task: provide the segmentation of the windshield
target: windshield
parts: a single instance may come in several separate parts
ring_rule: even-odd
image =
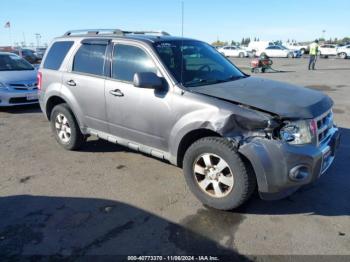
[[[174,40],[170,41],[154,42],[154,47],[165,65],[179,83],[186,87],[191,87],[214,84],[224,82],[233,81],[247,76],[240,71],[214,48],[207,44],[199,41],[187,40]]]
[[[18,56],[14,54],[0,54],[0,71],[15,71],[30,70],[34,70],[34,67],[29,63],[25,60]]]

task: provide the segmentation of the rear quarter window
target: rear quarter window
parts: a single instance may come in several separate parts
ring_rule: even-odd
[[[55,42],[51,47],[47,55],[42,68],[54,70],[58,70],[60,67],[66,55],[74,43],[74,41],[58,41],[60,42]]]

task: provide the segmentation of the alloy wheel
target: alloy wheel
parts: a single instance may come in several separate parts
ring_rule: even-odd
[[[57,134],[60,140],[64,143],[69,143],[71,136],[71,130],[67,117],[61,113],[59,113],[56,118],[55,121],[55,125]]]
[[[219,156],[209,153],[204,153],[197,158],[194,162],[193,171],[196,181],[200,189],[211,197],[220,198],[227,196],[232,190],[234,185],[234,179],[233,174],[229,166],[226,161]]]

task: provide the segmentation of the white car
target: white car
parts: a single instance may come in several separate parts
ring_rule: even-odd
[[[296,57],[296,53],[294,53],[299,51],[294,51],[286,48],[286,47],[279,45],[271,45],[267,47],[264,50],[256,52],[256,55],[259,56],[263,54],[265,54],[270,57],[286,57],[291,58]]]
[[[322,44],[324,45],[320,45],[319,50],[319,52],[318,50],[320,56],[327,58],[329,56],[336,56],[337,54],[337,45],[331,44]]]
[[[350,57],[350,45],[346,45],[344,46],[338,47],[337,50],[337,55],[341,58],[345,59],[349,57]]]
[[[227,57],[239,57],[241,58],[246,57],[248,56],[248,52],[245,50],[239,47],[235,46],[224,46],[218,49],[218,51],[222,54]]]
[[[268,41],[251,41],[248,45],[247,50],[251,52],[252,52],[253,55],[256,55],[258,53],[260,54],[264,49],[271,45],[273,45],[273,43]]]
[[[284,46],[289,49],[295,51],[300,51],[302,55],[303,54],[309,49],[307,45],[303,45],[298,43],[293,43],[295,42],[291,43],[285,43]]]

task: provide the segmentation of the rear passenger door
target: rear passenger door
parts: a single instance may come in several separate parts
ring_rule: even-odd
[[[171,106],[171,95],[165,82],[164,91],[155,91],[154,89],[138,88],[133,85],[133,77],[136,72],[153,72],[161,76],[154,60],[146,49],[140,45],[125,43],[116,43],[112,53],[112,61],[111,78],[106,81],[105,95],[106,97],[106,108],[110,131],[114,135],[136,143],[159,149],[163,151],[167,151],[167,140],[164,138],[169,135],[171,123],[173,117],[170,112]]]
[[[105,62],[107,48],[109,40],[99,40],[89,39],[82,42],[73,59],[71,65],[71,70],[63,75],[62,90],[66,96],[72,96],[68,99],[78,108],[79,117],[83,119],[85,125],[90,128],[104,132],[108,131],[108,127],[106,123],[105,96],[104,97],[105,77]]]

